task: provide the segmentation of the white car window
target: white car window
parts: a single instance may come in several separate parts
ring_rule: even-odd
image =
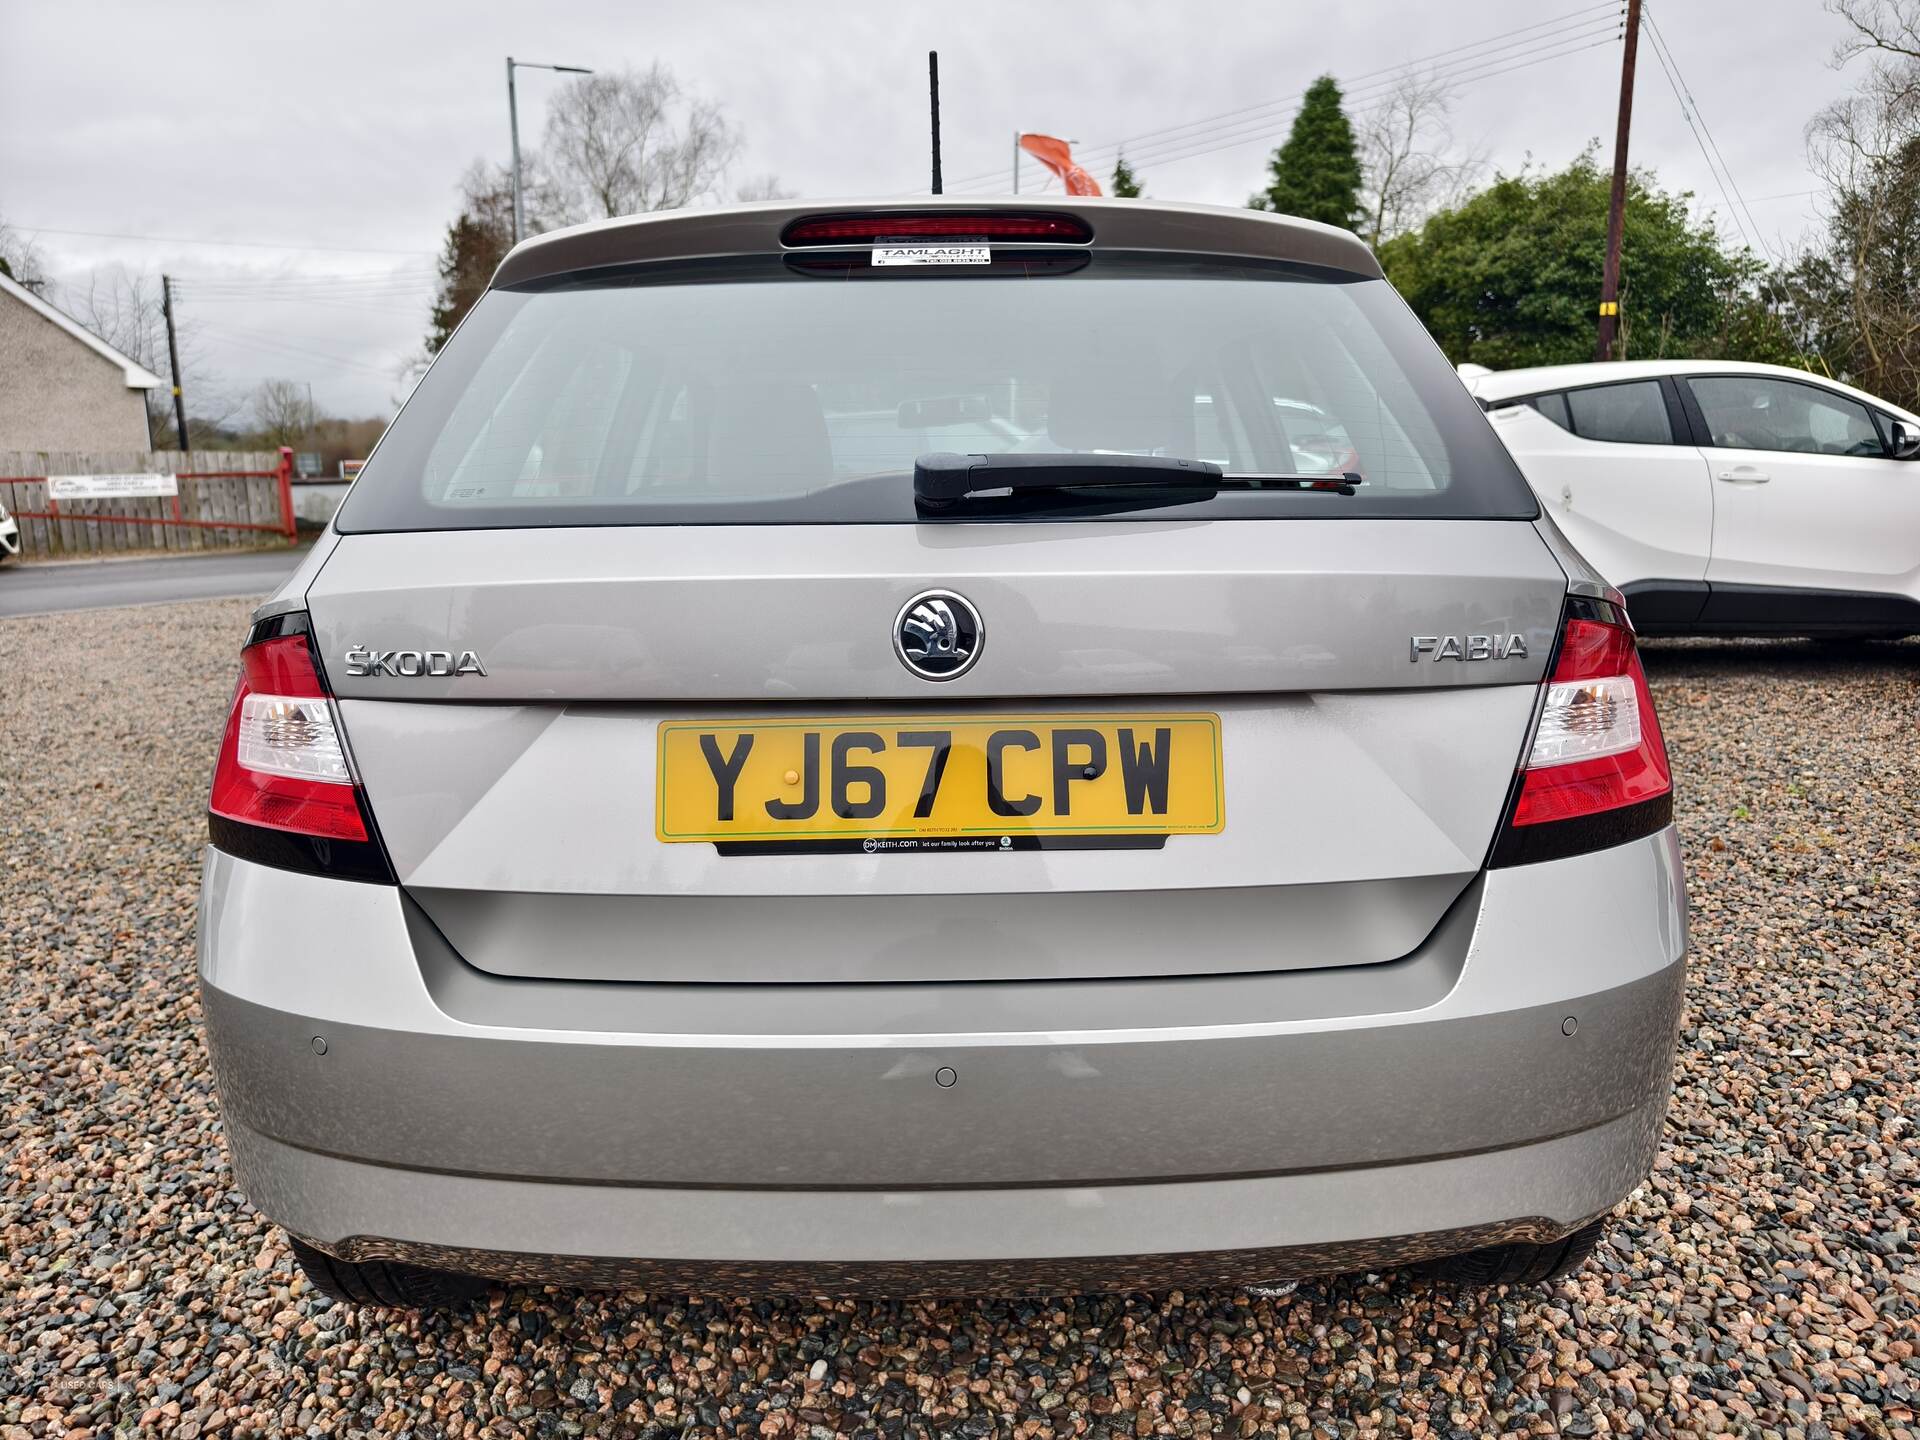
[[[1539,412],[1562,430],[1571,430],[1572,426],[1570,418],[1568,402],[1565,393],[1551,393],[1535,397],[1528,403]]]
[[[1663,395],[1657,380],[1603,385],[1571,390],[1565,393],[1575,433],[1585,439],[1617,443],[1670,445],[1674,442]]]
[[[1758,376],[1714,376],[1689,380],[1715,445],[1721,447],[1845,456],[1880,457],[1885,451],[1865,405],[1818,386]]]

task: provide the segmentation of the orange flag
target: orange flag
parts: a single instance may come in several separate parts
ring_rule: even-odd
[[[1099,184],[1091,174],[1073,160],[1068,143],[1054,137],[1038,134],[1021,134],[1019,143],[1022,149],[1039,161],[1061,179],[1068,194],[1099,197],[1103,193]]]

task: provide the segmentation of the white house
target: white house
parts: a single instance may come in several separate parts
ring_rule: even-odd
[[[0,451],[144,451],[150,447],[146,395],[164,381],[8,276],[0,274]]]

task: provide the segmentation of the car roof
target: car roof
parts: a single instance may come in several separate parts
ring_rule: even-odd
[[[923,196],[827,201],[788,200],[722,207],[684,209],[598,221],[545,233],[520,242],[504,259],[492,279],[494,289],[617,266],[728,255],[784,253],[780,235],[791,221],[809,216],[1015,213],[1072,215],[1084,219],[1095,232],[1091,247],[1207,254],[1233,258],[1273,259],[1320,266],[1374,279],[1383,274],[1371,250],[1351,232],[1316,222],[1249,209],[1130,199]],[[1020,249],[1081,249],[1080,244],[1038,246],[1022,241]]]
[[[1844,393],[1909,420],[1916,418],[1897,405],[1822,374],[1790,367],[1743,361],[1675,358],[1655,360],[1596,362],[1463,374],[1462,379],[1472,393],[1483,400],[1494,401],[1583,386],[1658,378],[1666,375],[1751,374],[1805,382],[1809,381]]]

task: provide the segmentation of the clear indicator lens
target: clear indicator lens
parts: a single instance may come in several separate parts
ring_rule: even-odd
[[[1527,767],[1548,767],[1632,751],[1640,746],[1642,735],[1637,689],[1632,676],[1621,675],[1550,684]]]
[[[237,758],[240,766],[251,771],[343,785],[352,784],[327,700],[260,694],[243,696],[238,728]]]

